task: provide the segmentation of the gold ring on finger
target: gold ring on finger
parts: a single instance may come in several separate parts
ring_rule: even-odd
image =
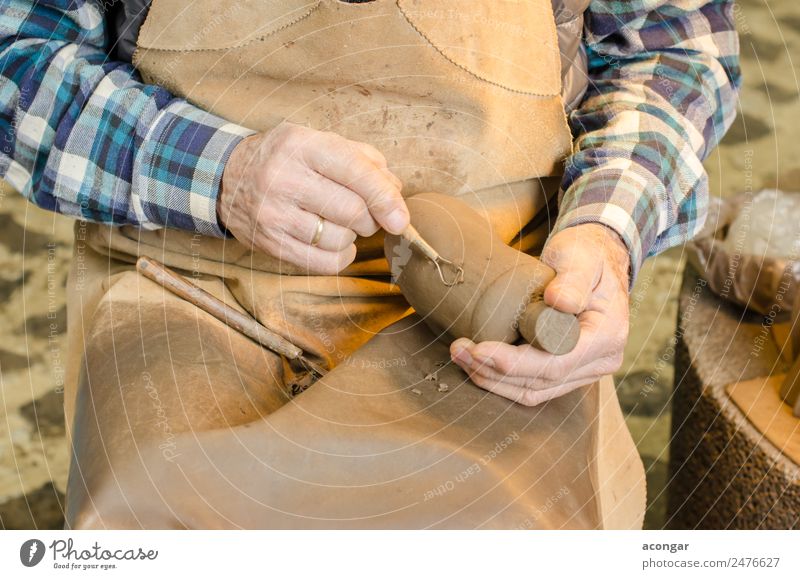
[[[314,235],[310,243],[311,247],[316,247],[319,243],[322,237],[324,226],[325,221],[323,217],[318,217],[318,219]]]

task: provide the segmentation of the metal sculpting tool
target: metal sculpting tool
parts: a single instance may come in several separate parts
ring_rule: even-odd
[[[401,236],[408,241],[411,246],[415,247],[433,263],[437,270],[440,279],[446,287],[451,287],[463,282],[464,278],[464,270],[462,266],[456,264],[440,255],[421,235],[410,223]],[[448,281],[444,274],[443,267],[452,270],[453,274],[452,278]]]

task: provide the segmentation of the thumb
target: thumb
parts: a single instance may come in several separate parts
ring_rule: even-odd
[[[591,248],[580,242],[576,236],[566,235],[560,239],[555,238],[542,254],[542,261],[555,270],[556,276],[545,289],[543,298],[546,304],[562,312],[576,314],[583,312],[587,307],[593,292],[599,283],[603,266],[603,260],[597,255],[592,255]],[[566,234],[568,230],[557,235]]]

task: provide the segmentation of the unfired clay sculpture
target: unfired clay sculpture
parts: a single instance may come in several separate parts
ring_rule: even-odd
[[[395,279],[407,300],[438,334],[446,333],[453,337],[467,337],[477,342],[488,341],[515,342],[522,336],[535,347],[554,354],[565,354],[573,349],[579,337],[579,323],[574,315],[562,313],[547,306],[540,300],[544,289],[556,273],[538,259],[507,246],[495,235],[486,220],[472,208],[455,197],[426,192],[407,199],[412,224],[426,242],[446,259],[464,269],[463,282],[450,286],[442,283],[434,263],[422,252],[418,251],[403,237],[386,235],[385,252]]]

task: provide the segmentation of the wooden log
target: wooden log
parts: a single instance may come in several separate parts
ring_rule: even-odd
[[[679,323],[675,367],[675,391],[672,398],[668,523],[670,528],[737,529],[773,529],[800,528],[800,466],[777,448],[731,398],[726,388],[730,383],[766,376],[783,368],[779,353],[763,325],[763,316],[747,312],[723,301],[712,292],[691,266],[687,266],[679,303]]]

